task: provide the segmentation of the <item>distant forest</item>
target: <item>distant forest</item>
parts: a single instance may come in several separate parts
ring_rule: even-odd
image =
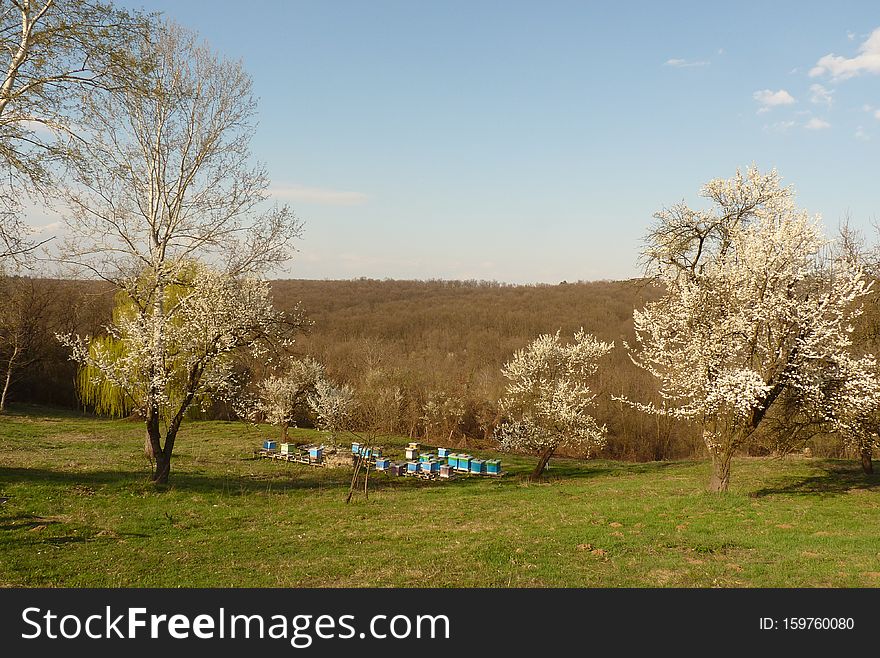
[[[608,443],[599,457],[641,461],[703,456],[705,448],[697,429],[684,423],[644,414],[610,398],[619,394],[635,400],[659,402],[655,380],[631,363],[625,344],[634,342],[632,313],[661,292],[644,280],[561,283],[557,285],[511,285],[480,281],[412,281],[357,279],[353,280],[278,280],[271,283],[276,306],[288,312],[301,312],[311,321],[308,330],[297,337],[291,356],[310,356],[323,363],[330,379],[353,385],[360,401],[358,423],[363,429],[409,436],[434,444],[476,447],[494,445],[493,432],[500,419],[498,403],[505,387],[500,368],[513,354],[541,333],[560,331],[569,336],[582,327],[602,341],[614,341],[615,349],[605,358],[597,377],[595,418],[608,427]],[[10,401],[81,407],[75,388],[76,366],[54,338],[56,331],[100,335],[111,317],[113,290],[95,282],[12,278],[20,286],[18,304],[29,323],[27,365],[9,386]],[[814,453],[837,454],[839,443],[816,438],[812,442]],[[760,455],[772,452],[779,437],[769,436],[751,449]],[[231,408],[218,404],[208,415],[219,418],[234,418]],[[266,375],[266,364],[241,364],[256,376]],[[309,418],[302,417],[299,424],[309,426]]]

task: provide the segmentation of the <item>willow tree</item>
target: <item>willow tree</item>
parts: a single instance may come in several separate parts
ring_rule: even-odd
[[[185,286],[194,261],[209,263],[213,283],[206,290],[227,290],[231,296],[232,306],[213,293],[203,299],[217,305],[215,309],[205,308],[206,318],[223,319],[215,334],[218,349],[238,344],[257,326],[251,320],[276,321],[265,302],[268,292],[252,281],[291,257],[290,241],[301,233],[301,224],[287,207],[266,207],[269,180],[263,167],[252,163],[249,147],[256,109],[251,80],[239,63],[224,60],[189,32],[172,23],[163,23],[133,46],[133,57],[149,63],[143,88],[122,87],[111,92],[83,97],[82,129],[87,135],[85,156],[71,163],[71,184],[65,193],[71,238],[62,247],[63,260],[116,285],[129,299],[135,315],[118,337],[131,341],[124,354],[137,372],[147,431],[156,459],[155,482],[167,482],[171,453],[180,419],[196,393],[194,387],[184,386],[183,407],[175,411],[164,433],[159,429],[172,378],[197,381],[209,372],[198,362],[183,359],[175,373],[166,371],[169,344],[178,329],[173,320],[179,306],[168,303],[167,289],[175,285]],[[236,309],[246,312],[241,326],[230,316]],[[260,308],[247,312],[247,300],[251,300]]]
[[[598,424],[591,412],[596,395],[591,389],[591,379],[598,370],[598,360],[613,348],[613,344],[601,342],[581,329],[570,342],[563,340],[558,332],[539,336],[526,347],[516,352],[501,370],[507,381],[505,396],[499,403],[507,419],[495,431],[503,449],[536,451],[539,455],[538,462],[530,477],[531,481],[539,478],[553,454],[560,446],[568,446],[589,452],[604,445],[606,428]]]
[[[682,203],[656,213],[656,223],[648,234],[644,253],[650,274],[665,291],[664,296],[633,313],[637,343],[631,353],[634,362],[658,379],[664,407],[635,403],[638,408],[655,413],[663,413],[698,423],[712,461],[711,491],[728,490],[732,455],[751,441],[769,411],[785,391],[792,391],[792,399],[807,398],[816,381],[817,364],[843,362],[850,347],[853,324],[868,286],[857,260],[835,256],[822,232],[819,221],[795,206],[792,189],[782,186],[776,172],[762,173],[753,167],[729,180],[713,179],[702,188],[701,195],[709,200],[710,208],[695,210]]]

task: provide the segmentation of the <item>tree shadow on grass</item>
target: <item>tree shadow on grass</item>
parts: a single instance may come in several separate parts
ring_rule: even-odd
[[[827,494],[832,495],[850,493],[857,491],[875,491],[880,492],[880,475],[876,474],[871,475],[865,474],[857,463],[852,462],[816,461],[815,466],[823,472],[816,475],[797,479],[789,479],[785,482],[758,490],[752,495],[759,497],[776,494],[799,494],[804,495]]]
[[[103,488],[116,489],[127,487],[145,492],[180,491],[206,494],[219,493],[224,495],[281,494],[291,491],[338,489],[341,496],[350,486],[352,470],[344,468],[316,468],[303,465],[279,464],[279,471],[254,474],[212,475],[184,470],[172,471],[169,485],[156,485],[150,482],[149,475],[143,471],[115,470],[78,471],[42,468],[0,467],[0,483],[11,484],[26,483],[53,486],[70,487],[73,495],[96,495]],[[528,483],[529,469],[517,467],[502,477],[467,475],[460,475],[451,480],[429,480],[413,477],[396,476],[371,470],[369,480],[369,492],[398,491],[425,488],[448,487],[474,487],[491,483],[502,486],[517,486]],[[616,464],[603,462],[585,463],[572,460],[559,460],[535,485],[561,483],[612,475],[659,474],[678,462],[654,462],[634,464]],[[359,490],[363,493],[363,479],[359,477]]]

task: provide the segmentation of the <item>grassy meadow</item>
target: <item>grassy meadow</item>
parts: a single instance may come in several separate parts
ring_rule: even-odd
[[[344,501],[351,475],[350,468],[322,469],[253,458],[253,451],[274,429],[216,420],[185,424],[178,439],[169,487],[160,489],[149,482],[149,465],[142,451],[144,431],[141,423],[100,419],[66,411],[21,405],[0,419],[0,542],[0,586],[99,587],[378,587],[869,587],[880,586],[880,544],[876,530],[880,503],[880,478],[863,475],[857,462],[797,457],[736,459],[729,494],[705,493],[710,467],[705,461],[631,463],[553,459],[547,481],[531,485],[524,479],[535,462],[532,457],[501,455],[507,475],[501,479],[465,478],[450,482],[429,482],[371,474],[368,500],[360,493],[347,506]],[[377,442],[402,455],[402,437],[383,437]],[[297,429],[296,439],[312,440],[316,433]],[[470,449],[479,456],[494,455],[490,450]]]

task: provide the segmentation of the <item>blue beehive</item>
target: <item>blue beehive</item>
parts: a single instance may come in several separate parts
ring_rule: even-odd
[[[413,461],[409,461],[406,463],[407,469],[407,473],[413,474],[417,474],[419,469],[419,462]]]
[[[444,448],[440,447],[442,448],[438,448],[437,452],[438,454],[438,458],[447,458],[450,454],[448,448]]]
[[[475,474],[481,474],[486,471],[484,471],[484,460],[478,459],[472,459],[470,463],[470,473]]]
[[[276,450],[277,448],[277,442],[275,441],[269,440],[265,440],[263,445],[263,449],[268,450]]]
[[[485,463],[486,473],[490,475],[500,475],[501,471],[501,461],[497,459],[493,459],[491,460],[486,460]]]
[[[375,465],[376,470],[386,470],[390,465],[390,459],[384,458],[377,458]]]
[[[353,442],[351,448],[351,452],[356,455],[360,454],[360,449],[361,447],[359,443],[355,442]]]
[[[459,455],[456,453],[449,453],[447,456],[447,462],[449,466],[453,469],[457,468],[457,463]]]
[[[470,461],[474,458],[470,455],[463,454],[459,454],[457,460],[456,470],[468,472],[470,468]]]
[[[419,456],[419,461],[421,462],[425,462],[433,460],[436,457],[431,453],[421,453]]]
[[[420,461],[419,466],[420,472],[428,474],[432,473],[431,472],[431,467],[433,462],[427,461]]]
[[[312,461],[319,461],[322,459],[323,451],[323,446],[318,447],[310,447],[308,451],[309,453],[309,459]]]

